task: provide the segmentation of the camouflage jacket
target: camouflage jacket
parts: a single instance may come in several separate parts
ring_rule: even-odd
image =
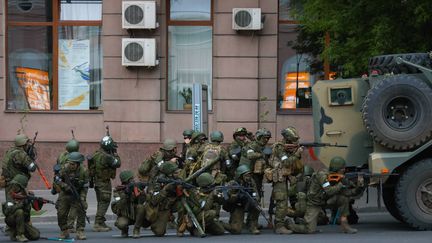
[[[126,217],[134,221],[136,217],[137,207],[138,205],[143,204],[146,200],[146,194],[145,187],[134,183],[123,185],[118,185],[114,190],[113,197],[113,201],[111,204],[111,208],[114,214],[115,214],[119,217]]]
[[[7,193],[8,194],[7,201],[4,203],[2,205],[3,212],[6,217],[12,215],[16,210],[21,209],[24,211],[24,217],[26,222],[30,221],[31,201],[27,200],[26,198],[22,199],[23,198],[19,198],[15,195],[19,195],[23,197],[27,196],[27,191],[23,188],[17,184],[11,184],[9,189]]]
[[[187,200],[192,210],[195,215],[198,215],[203,212],[211,210],[218,210],[220,206],[223,202],[223,197],[218,196],[218,193],[215,191],[195,190],[197,191],[192,192]]]
[[[200,164],[200,168],[207,166],[207,163],[211,162],[214,164],[208,171],[215,179],[215,184],[220,185],[224,183],[226,178],[226,171],[228,167],[232,165],[227,151],[225,147],[220,144],[213,143],[209,143],[204,146],[202,155],[200,159],[199,158]],[[214,162],[208,159],[213,156],[217,156],[218,160]],[[215,154],[213,155],[206,156],[210,153]]]
[[[186,155],[186,159],[184,168],[182,173],[182,177],[186,178],[192,174],[196,171],[201,168],[201,162],[200,160],[204,151],[204,148],[206,144],[196,143],[197,144],[190,145],[187,150]]]
[[[264,146],[261,146],[258,142],[254,141],[249,143],[245,146],[242,149],[239,165],[245,165],[249,166],[249,167],[253,173],[260,174],[264,173],[264,170],[267,166],[263,152]]]
[[[2,164],[2,175],[4,176],[7,183],[11,181],[16,175],[20,174],[26,176],[29,180],[31,176],[29,169],[28,169],[34,162],[22,147],[11,147],[6,153],[3,159]]]
[[[111,179],[114,179],[116,175],[116,169],[120,167],[121,163],[120,157],[116,154],[111,154],[102,149],[99,149],[93,154],[92,159],[92,164],[93,164],[92,168],[89,168],[91,176],[94,174],[95,184],[102,183],[109,183]]]
[[[60,154],[57,160],[57,164],[58,164],[63,167],[67,161],[69,153],[70,152],[65,151],[64,152]]]
[[[242,149],[247,143],[239,140],[235,140],[229,145],[228,150],[230,152],[236,148],[238,148]],[[231,156],[233,154],[230,154],[231,159],[234,161],[238,162],[237,163],[237,165],[239,161],[241,156]]]
[[[285,149],[285,144],[282,140],[272,145],[272,153],[271,157],[269,161],[270,166],[273,170],[272,169],[273,177],[273,182],[280,182],[285,181],[286,177],[293,175],[295,176],[302,172],[303,168],[303,163],[301,159],[301,152],[290,152]]]
[[[167,153],[161,149],[160,149],[154,153],[148,158],[144,160],[141,164],[138,169],[138,173],[141,179],[146,181],[151,179],[155,177],[158,173],[158,169],[163,163],[168,161],[172,159],[173,157],[174,156]]]
[[[88,173],[86,169],[83,165],[80,165],[77,170],[71,170],[69,164],[70,163],[66,163],[60,171],[58,176],[55,181],[53,186],[54,186],[60,191],[60,195],[72,195],[72,190],[71,186],[66,183],[68,178],[73,186],[76,190],[82,201],[86,198],[89,185],[89,177]]]
[[[246,210],[244,211],[248,211],[252,208],[250,208],[251,204],[249,201],[248,197],[244,195],[243,194],[240,190],[233,189],[228,191],[228,198],[227,203],[229,204],[227,212],[229,208],[234,207],[242,207]],[[244,187],[246,192],[250,195],[258,202],[260,202],[260,197],[258,191],[257,186],[253,179],[252,179],[248,182],[238,179],[237,180],[233,180],[227,183],[227,186],[237,186],[239,185]]]
[[[150,204],[154,207],[156,207],[160,210],[164,211],[165,210],[169,210],[173,209],[175,205],[179,198],[177,196],[177,189],[176,185],[170,184],[163,184],[159,182],[158,183],[158,178],[170,178],[163,174],[160,174],[151,182],[148,188],[149,200]]]
[[[307,191],[307,204],[315,206],[324,206],[329,198],[336,195],[341,193],[343,188],[344,188],[343,183],[339,182],[333,185],[328,181],[328,175],[329,175],[328,171],[319,171],[312,174],[310,185]]]

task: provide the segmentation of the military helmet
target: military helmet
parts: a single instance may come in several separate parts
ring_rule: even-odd
[[[295,128],[290,126],[286,128],[281,131],[281,135],[283,136],[285,140],[296,143],[299,139],[298,133],[296,129]]]
[[[121,172],[119,176],[122,183],[126,183],[131,179],[135,176],[134,175],[132,171],[128,170],[125,170]]]
[[[264,128],[259,128],[261,129],[258,129],[255,135],[256,139],[259,140],[264,137],[267,138],[271,138],[271,132],[268,130]]]
[[[185,129],[183,132],[183,136],[186,137],[192,137],[192,135],[194,131],[191,129]]]
[[[170,162],[165,162],[160,166],[160,170],[163,174],[168,175],[170,175],[174,173],[178,168],[177,164]]]
[[[310,166],[308,165],[304,165],[303,172],[304,176],[312,176],[313,172],[314,174],[314,169]]]
[[[166,139],[165,139],[163,144],[162,149],[166,151],[170,151],[174,149],[177,145],[177,144],[176,140],[168,138]]]
[[[214,131],[210,134],[210,138],[211,142],[223,142],[224,138],[224,136],[222,132],[218,131]]]
[[[80,154],[82,153],[76,152],[72,152],[68,154],[68,159],[67,159],[68,161],[77,162],[80,164],[85,160],[84,155]]]
[[[237,178],[241,178],[239,177],[243,175],[243,174],[251,172],[249,166],[245,165],[241,165],[236,169],[235,176]]]
[[[17,184],[23,188],[25,189],[27,187],[28,183],[28,178],[25,176],[21,174],[16,174],[18,175],[15,175],[11,182],[13,184]]]
[[[25,134],[18,134],[15,138],[15,146],[22,146],[26,144],[29,139]]]
[[[246,136],[248,132],[246,128],[242,127],[238,128],[234,131],[233,136],[234,139],[237,136],[241,135]]]
[[[205,187],[209,186],[214,183],[214,178],[210,173],[204,172],[206,173],[203,173],[197,177],[196,181],[199,187]]]
[[[79,142],[77,140],[73,139],[69,140],[66,144],[66,148],[67,152],[71,153],[72,152],[78,152],[79,150]]]
[[[337,157],[333,157],[330,162],[329,169],[330,172],[337,172],[345,167],[346,162],[345,161],[342,157],[336,156]]]
[[[194,132],[193,133],[191,139],[191,140],[193,143],[197,143],[199,140],[206,139],[206,135],[205,134],[201,132],[196,131]]]
[[[109,151],[115,149],[113,148],[117,148],[117,144],[114,141],[111,136],[104,136],[101,140],[100,144],[101,148],[105,150],[105,151]]]

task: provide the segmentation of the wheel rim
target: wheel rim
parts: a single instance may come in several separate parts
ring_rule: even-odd
[[[384,120],[389,127],[395,130],[400,131],[408,130],[409,129],[416,125],[418,118],[419,113],[416,107],[416,103],[411,99],[407,97],[396,97],[391,100],[388,103],[385,107],[383,111]]]
[[[419,186],[416,193],[416,200],[419,207],[422,211],[428,214],[432,214],[432,178],[428,178],[430,179],[427,179],[421,184]]]

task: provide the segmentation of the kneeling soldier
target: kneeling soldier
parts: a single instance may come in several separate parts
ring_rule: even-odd
[[[30,218],[31,204],[31,200],[28,200],[28,193],[26,190],[28,183],[28,179],[25,175],[18,174],[10,181],[8,193],[8,197],[7,202],[3,203],[2,208],[3,212],[5,216],[5,222],[9,229],[9,234],[12,241],[26,242],[29,240],[38,240],[40,236],[40,232],[36,228],[31,225]]]
[[[134,182],[134,176],[132,171],[128,170],[120,172],[120,179],[122,184],[116,187],[114,191],[114,200],[111,205],[112,212],[118,216],[116,221],[115,226],[121,230],[121,237],[128,237],[128,233],[129,225],[134,225],[136,220],[138,217],[138,212],[137,208],[145,202],[145,188],[144,183],[138,183]],[[134,229],[133,236],[135,238],[139,237],[139,230]]]

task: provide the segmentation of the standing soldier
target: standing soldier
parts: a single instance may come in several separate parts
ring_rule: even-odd
[[[154,178],[157,174],[160,166],[164,163],[168,161],[175,163],[179,166],[179,158],[177,155],[177,143],[175,140],[167,138],[164,142],[162,147],[148,158],[143,161],[139,167],[138,172],[141,180],[147,182]]]
[[[33,155],[28,154],[31,146],[32,146],[28,137],[24,134],[20,134],[15,137],[15,146],[9,149],[6,153],[3,159],[2,166],[2,177],[4,178],[6,186],[5,192],[6,194],[6,200],[9,196],[8,192],[9,190],[9,183],[15,176],[19,174],[25,176],[29,181],[31,174],[29,173],[36,171],[36,165],[32,157]]]
[[[258,227],[259,210],[250,203],[247,196],[243,195],[241,191],[233,189],[228,191],[228,200],[224,204],[224,209],[230,213],[229,224],[224,224],[224,228],[228,231],[233,234],[240,234],[243,228],[245,212],[248,213],[246,221],[247,226],[249,227],[249,231],[253,234],[260,234]],[[257,187],[252,177],[251,171],[247,165],[240,165],[236,170],[235,180],[229,182],[227,186],[243,186],[244,188],[248,188],[252,190],[251,192],[248,191],[255,200],[259,203],[259,195]]]
[[[331,181],[330,173],[338,174],[342,178],[345,170],[345,160],[339,157],[334,157],[330,162],[329,171],[320,171],[313,174],[307,194],[306,211],[303,224],[292,224],[288,227],[294,232],[299,233],[315,233],[317,224],[318,217],[323,207],[333,209],[337,209],[338,213],[340,216],[340,221],[342,232],[351,234],[358,233],[356,229],[350,227],[348,223],[347,217],[349,214],[349,196],[358,194],[362,192],[363,183],[363,178],[358,178],[357,185],[359,186],[352,188],[348,188],[340,181]]]
[[[271,137],[271,132],[264,128],[260,128],[256,133],[256,140],[249,143],[244,147],[243,147],[240,161],[240,165],[247,165],[251,169],[252,175],[257,187],[259,193],[261,198],[263,196],[262,185],[263,181],[264,171],[266,168],[266,155],[264,152],[265,147]]]
[[[30,218],[31,204],[31,200],[28,200],[28,193],[26,190],[28,183],[28,179],[25,175],[17,174],[9,183],[8,198],[6,202],[2,204],[2,210],[5,216],[5,222],[9,229],[9,236],[12,241],[26,242],[29,240],[38,240],[40,236],[40,232],[35,227],[31,225]]]
[[[100,143],[100,149],[95,152],[91,158],[89,158],[89,166],[91,181],[94,181],[94,188],[96,193],[97,205],[97,209],[93,231],[98,232],[106,232],[111,230],[111,227],[107,226],[105,222],[106,220],[105,215],[111,202],[112,190],[111,179],[114,179],[116,175],[116,169],[120,167],[121,163],[120,157],[117,153],[117,145],[107,131],[107,135],[103,137]]]
[[[182,145],[181,157],[184,162],[186,159],[186,153],[188,148],[191,141],[191,138],[194,131],[191,129],[186,129],[185,131],[184,129],[183,135],[184,141]],[[181,167],[180,167],[181,169],[183,168]]]
[[[281,133],[283,140],[278,142],[273,145],[271,163],[270,161],[271,167],[270,175],[265,176],[269,181],[273,181],[273,185],[272,198],[275,202],[276,211],[275,212],[275,232],[279,234],[290,234],[293,232],[285,228],[285,219],[288,207],[289,192],[290,186],[294,188],[296,181],[296,176],[303,171],[303,165],[301,158],[302,148],[298,146],[299,137],[295,128],[289,127],[282,130]]]
[[[247,129],[243,127],[239,127],[241,128],[238,128],[234,131],[233,136],[234,141],[229,145],[228,150],[232,163],[232,165],[226,172],[227,175],[229,180],[233,180],[235,175],[235,172],[239,164],[239,163],[241,156],[241,151],[243,147],[247,144],[247,140],[246,137],[248,133]]]
[[[132,171],[128,170],[121,172],[119,176],[121,181],[121,185],[117,186],[114,191],[114,200],[111,205],[112,211],[117,215],[117,219],[114,225],[121,230],[121,237],[128,237],[128,233],[129,225],[134,225],[139,217],[138,213],[144,211],[137,208],[142,206],[145,201],[146,197],[144,189],[145,189],[144,184],[134,182],[134,176]],[[140,235],[139,228],[134,228],[133,233],[133,238],[138,238]]]
[[[60,237],[62,239],[69,238],[68,217],[73,207],[80,208],[76,211],[77,215],[77,239],[83,240],[87,239],[84,233],[87,204],[86,200],[89,183],[89,177],[87,171],[83,165],[84,157],[80,152],[73,152],[68,155],[67,162],[60,171],[54,186],[60,191],[56,206],[57,204],[57,210],[58,224],[61,230]]]
[[[210,162],[210,163],[214,164],[208,171],[214,179],[216,185],[221,185],[225,182],[227,177],[224,173],[228,169],[232,166],[231,160],[229,158],[227,150],[220,144],[224,141],[223,133],[219,131],[213,131],[210,135],[211,142],[205,145],[203,149],[203,155],[201,159],[200,158],[201,164],[201,168],[207,166],[206,162]],[[207,159],[209,158],[213,158],[217,157],[216,161],[213,159]]]
[[[199,159],[201,158],[207,137],[204,133],[195,131],[192,135],[190,144],[187,150],[186,155],[186,163],[182,173],[182,177],[186,178],[192,174],[200,168],[200,163]]]

